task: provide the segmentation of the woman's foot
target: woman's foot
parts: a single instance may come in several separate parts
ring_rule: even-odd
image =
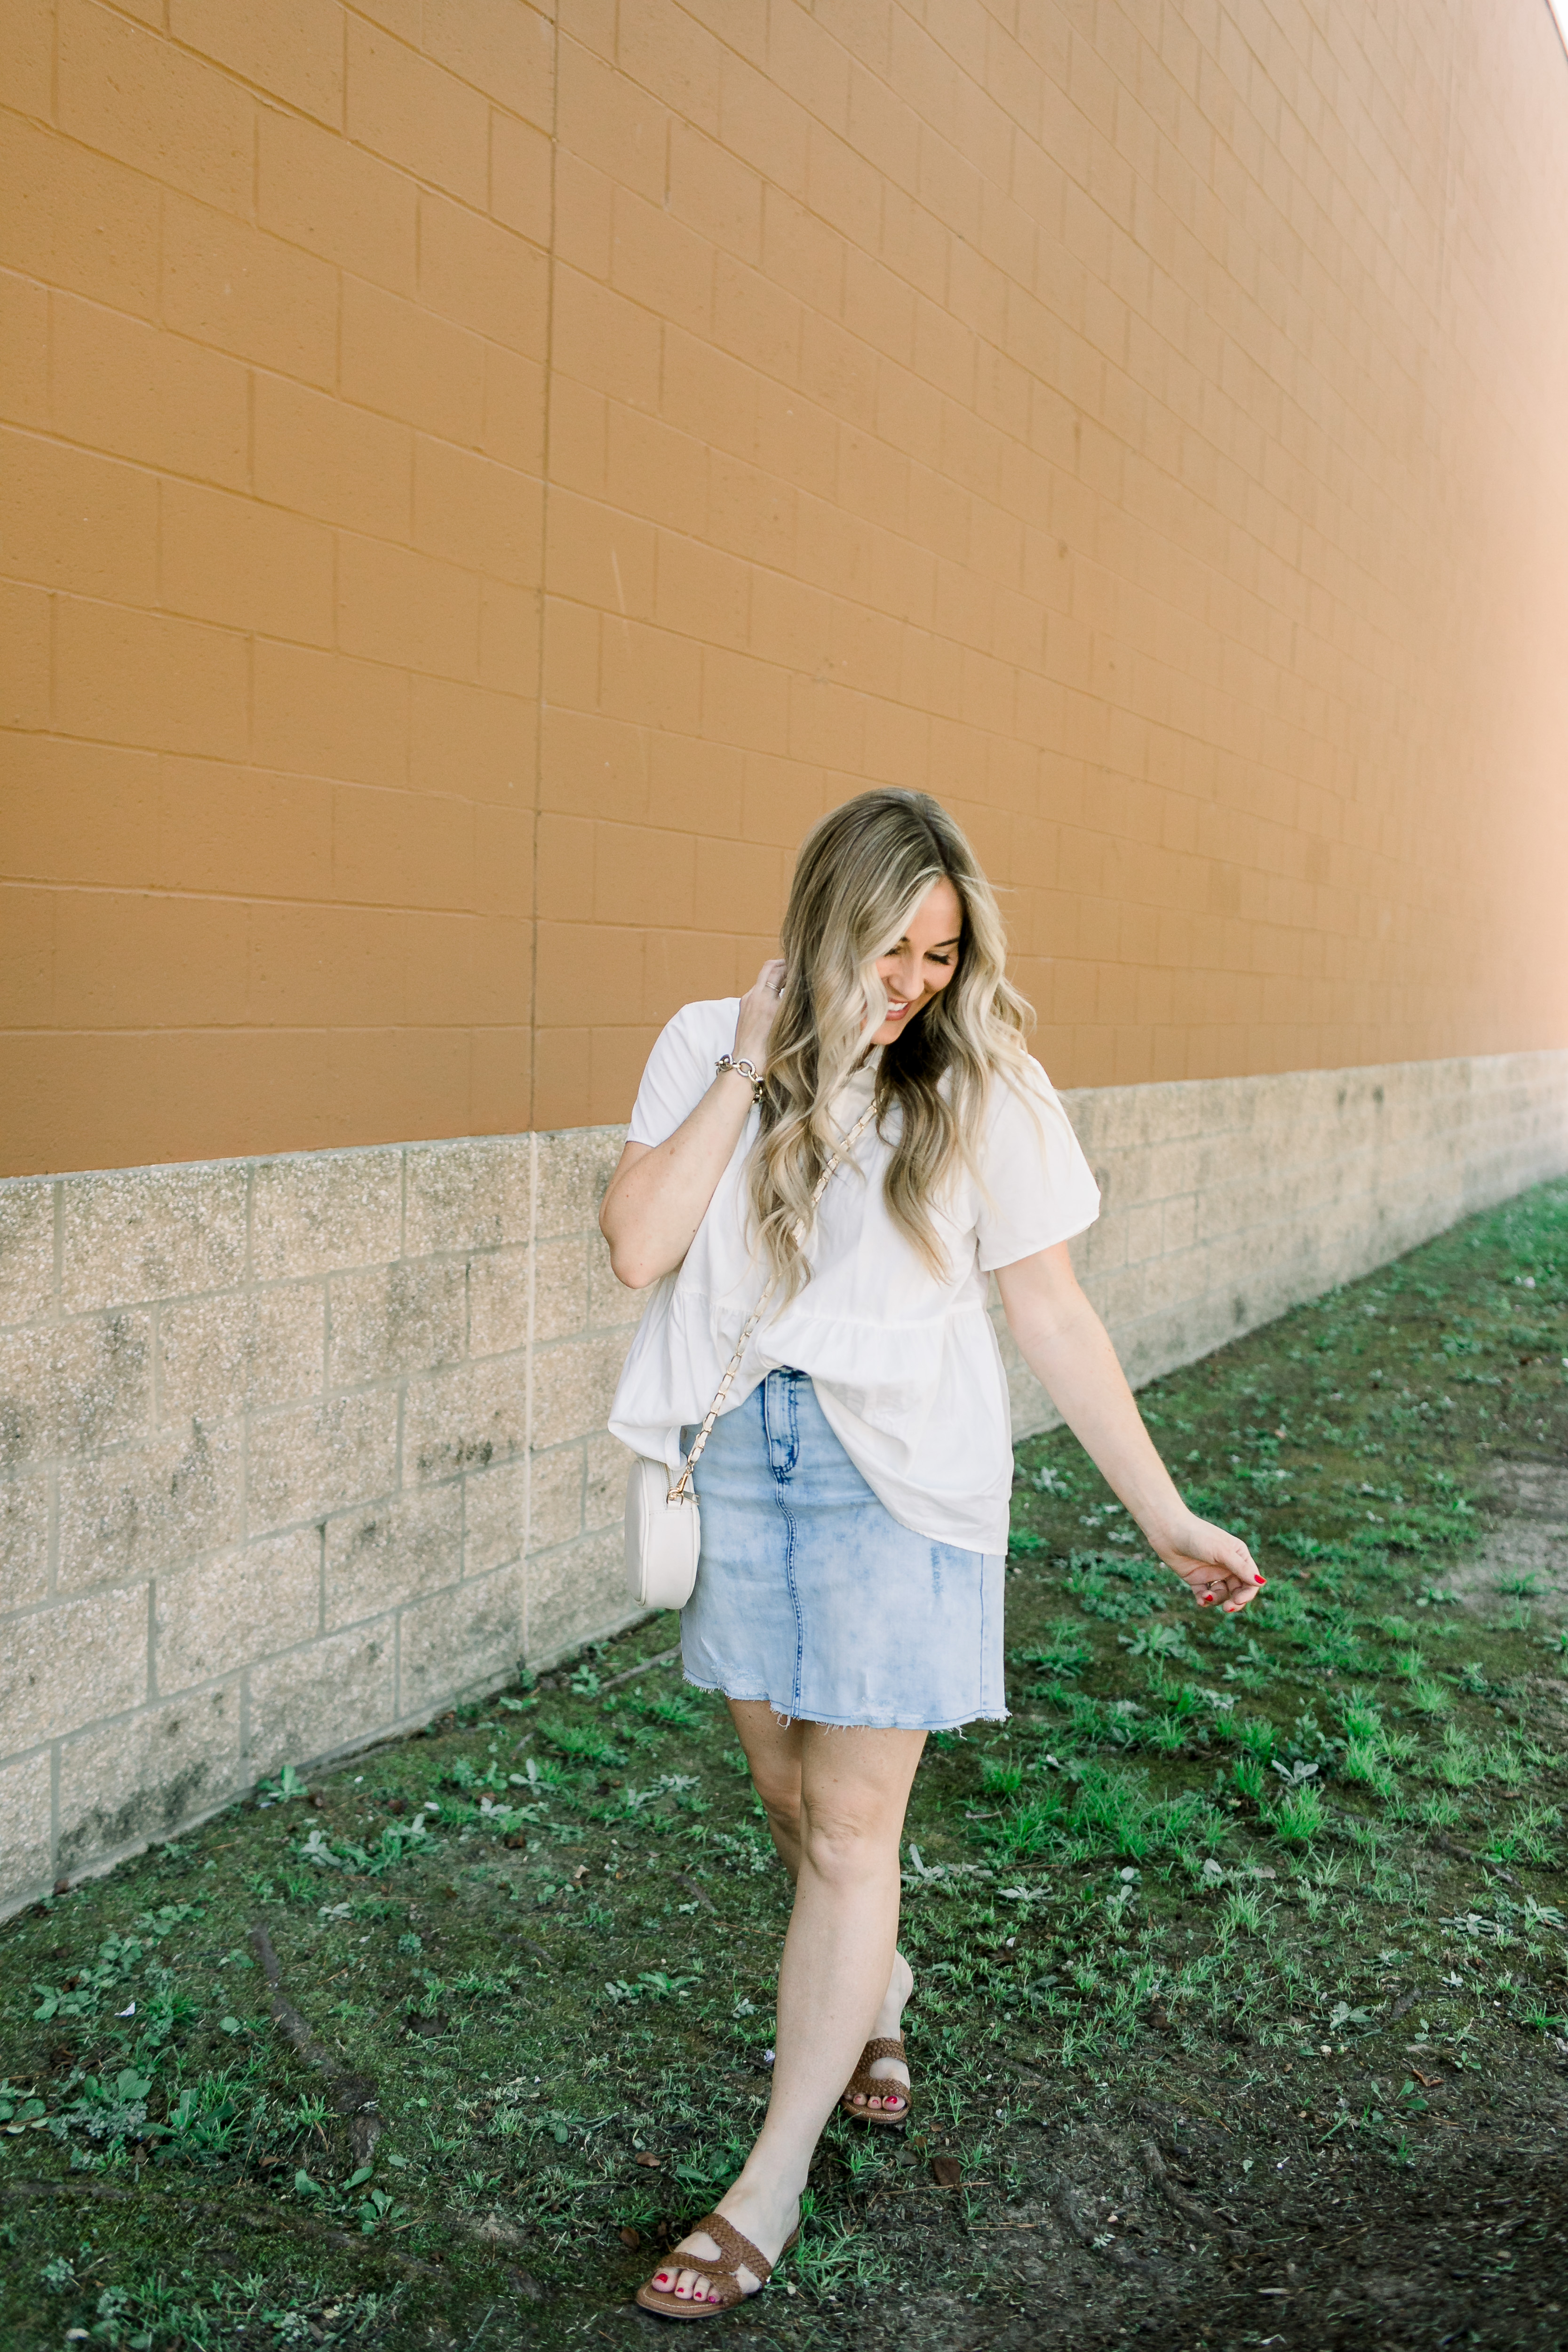
[[[849,2105],[897,2116],[908,2107],[907,2093],[910,2079],[909,2069],[900,2060],[884,2057],[873,2061],[868,2070],[871,2079],[888,2082],[889,2089],[881,2095],[851,2091],[848,2095]],[[912,1991],[912,1971],[901,1952],[896,1950],[887,1991],[868,2040],[899,2038],[902,2011]]]
[[[739,2180],[714,2208],[773,2264],[799,2221],[799,2196],[773,2195],[746,2188]],[[705,2260],[723,2261],[724,2253],[709,2233],[699,2229],[684,2238],[654,2274],[649,2284],[659,2292],[699,2303],[722,2300],[716,2282],[700,2272],[679,2264],[681,2252],[691,2252]],[[733,2273],[745,2297],[756,2293],[763,2282],[743,2264]]]

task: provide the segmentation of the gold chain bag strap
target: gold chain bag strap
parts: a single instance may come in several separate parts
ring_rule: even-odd
[[[691,1475],[727,1399],[745,1353],[776,1288],[777,1276],[771,1277],[744,1327],[689,1455],[672,1486],[665,1463],[637,1456],[628,1471],[625,1529],[626,1580],[630,1594],[640,1606],[677,1610],[685,1606],[695,1585],[700,1549],[700,1508]],[[812,1204],[814,1213],[843,1158],[852,1151],[876,1114],[870,1106],[833,1151],[815,1188]]]

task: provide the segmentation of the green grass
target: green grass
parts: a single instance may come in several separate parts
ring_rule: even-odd
[[[901,2288],[1000,2294],[1049,2174],[1039,2111],[1091,2116],[1151,2098],[1228,2115],[1252,2085],[1277,2110],[1343,2110],[1342,2140],[1419,2168],[1435,2141],[1412,2087],[1352,2113],[1337,2085],[1362,2044],[1397,2074],[1414,2025],[1427,2071],[1523,2084],[1565,2027],[1564,1768],[1551,1708],[1563,1649],[1554,1596],[1525,1577],[1468,1578],[1491,1523],[1490,1466],[1501,1457],[1562,1458],[1568,1424],[1568,1187],[1553,1184],[1487,1214],[1143,1391],[1153,1433],[1195,1506],[1247,1536],[1271,1581],[1239,1621],[1198,1612],[1148,1553],[1065,1431],[1021,1447],[1007,1595],[1011,1721],[931,1742],[907,1827],[904,1943],[918,1977],[908,2028],[922,2104],[907,2141],[828,2126],[803,2247],[746,2325],[762,2342],[849,2343],[879,2300]],[[0,1931],[0,2341],[23,2352],[68,2340],[131,2347],[564,2345],[585,2315],[570,2289],[613,2314],[665,2237],[721,2189],[763,2112],[786,1890],[721,1706],[662,1666],[606,1687],[673,1639],[668,1618],[307,1783],[297,1772],[145,1858],[36,1908]],[[262,1929],[321,2066],[277,2024],[253,1929]],[[961,2162],[961,2193],[931,2187],[935,2153]]]

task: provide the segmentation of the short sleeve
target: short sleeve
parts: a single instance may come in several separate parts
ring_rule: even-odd
[[[656,1147],[668,1139],[698,1105],[713,1081],[715,1059],[733,1039],[739,1000],[720,1000],[689,1003],[674,1016],[658,1036],[646,1066],[630,1120],[627,1140]]]
[[[1099,1217],[1100,1200],[1098,1185],[1060,1101],[1040,1066],[1030,1058],[1015,1086],[997,1078],[980,1167],[984,1179],[976,1222],[979,1267],[987,1273],[1078,1235]]]

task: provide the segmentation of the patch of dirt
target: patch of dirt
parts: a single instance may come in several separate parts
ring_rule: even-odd
[[[1542,1623],[1558,1624],[1568,1611],[1568,1465],[1554,1460],[1507,1459],[1489,1464],[1477,1485],[1490,1508],[1485,1538],[1474,1555],[1446,1572],[1444,1586],[1489,1620],[1509,1612],[1520,1599],[1527,1599]],[[1523,1583],[1533,1586],[1533,1592],[1522,1595],[1505,1589]]]
[[[1309,2124],[1264,2094],[1240,2096],[1226,2125],[1139,2096],[1092,2120],[1067,2114],[1042,2122],[1040,2156],[1027,2191],[1001,2216],[969,2215],[942,2275],[925,2270],[916,2294],[891,2287],[825,2332],[806,2333],[777,2288],[730,2321],[731,2329],[759,2346],[850,2342],[876,2352],[1105,2352],[1121,2344],[1159,2347],[1159,2352],[1432,2352],[1447,2344],[1556,2351],[1568,2337],[1568,2174],[1559,2142],[1564,2103],[1549,2090],[1541,2103],[1479,2104],[1482,2112],[1451,2121],[1417,2166],[1393,2171],[1325,2138],[1321,2117]],[[866,2227],[951,2233],[954,2207],[915,2193],[871,2200]],[[594,2334],[610,2344],[642,2336],[639,2314],[604,2315]]]

